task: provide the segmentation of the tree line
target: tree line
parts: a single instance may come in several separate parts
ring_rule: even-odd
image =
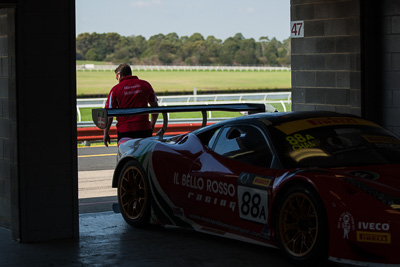
[[[286,39],[281,42],[275,38],[261,37],[257,42],[252,38],[247,39],[240,33],[223,41],[212,36],[205,38],[199,33],[195,33],[190,36],[179,36],[175,33],[152,35],[147,41],[145,37],[140,35],[136,36],[122,36],[117,33],[93,33],[83,33],[78,35],[76,39],[76,58],[79,60],[87,60],[111,62],[117,64],[123,62],[135,65],[253,65],[276,66],[286,66],[290,65],[290,38]]]

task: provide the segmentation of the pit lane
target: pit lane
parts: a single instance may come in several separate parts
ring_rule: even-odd
[[[84,147],[78,148],[78,170],[79,192],[79,213],[90,213],[112,211],[112,207],[114,203],[117,203],[117,193],[116,189],[111,187],[112,174],[116,164],[116,157],[117,147],[115,146],[106,147],[102,146],[96,146],[94,147]]]

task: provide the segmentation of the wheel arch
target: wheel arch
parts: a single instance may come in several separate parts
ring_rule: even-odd
[[[121,159],[120,159],[116,167],[115,168],[112,181],[112,188],[117,188],[118,186],[119,175],[122,170],[123,167],[125,166],[126,162],[131,161],[135,161],[139,162],[135,157],[131,156],[127,156]]]

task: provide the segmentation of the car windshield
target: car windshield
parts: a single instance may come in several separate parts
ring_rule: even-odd
[[[340,118],[318,118],[293,121],[270,127],[271,134],[275,144],[279,144],[276,149],[281,159],[283,165],[288,168],[323,167],[338,167],[351,166],[374,165],[400,163],[400,140],[395,136],[381,127],[363,119],[347,117]]]

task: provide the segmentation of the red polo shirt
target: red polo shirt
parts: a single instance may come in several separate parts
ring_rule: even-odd
[[[136,76],[128,76],[121,78],[120,82],[112,88],[108,96],[105,108],[124,108],[147,107],[149,102],[155,102],[158,100],[152,86],[146,81],[140,79]],[[117,117],[117,131],[120,132],[139,131],[151,129],[151,124],[148,115],[138,115],[136,116],[125,116]]]

